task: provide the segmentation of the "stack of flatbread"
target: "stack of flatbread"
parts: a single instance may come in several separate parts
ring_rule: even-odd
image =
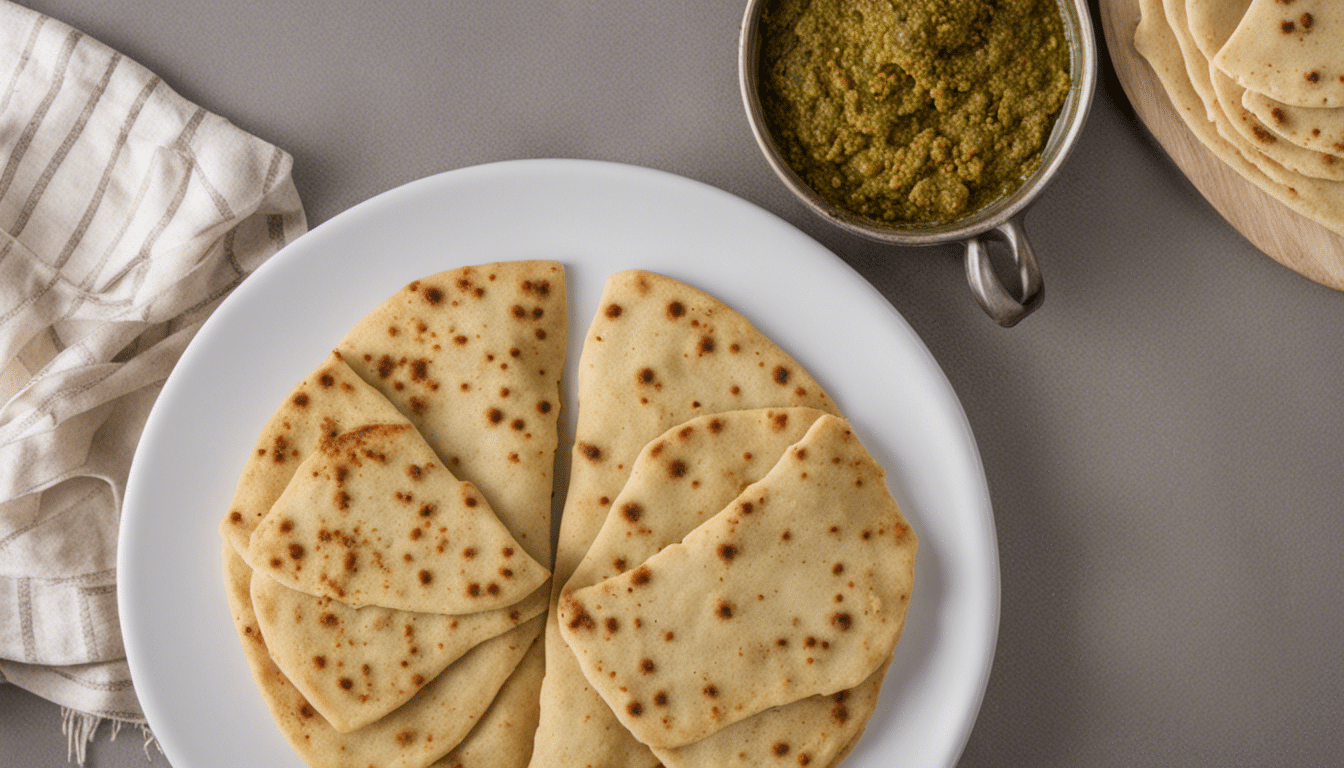
[[[1135,34],[1136,49],[1150,62],[1182,119],[1203,144],[1245,178],[1298,213],[1344,235],[1344,4],[1336,0],[1140,0],[1142,17]]]
[[[372,312],[288,398],[264,428],[221,527],[231,608],[255,677],[282,732],[306,762],[322,768],[629,768],[838,764],[855,744],[872,714],[911,600],[916,538],[886,486],[885,474],[814,378],[738,313],[705,293],[654,273],[627,271],[610,277],[584,344],[577,376],[580,407],[553,583],[549,515],[566,323],[563,272],[550,261],[472,267],[416,281]]]
[[[540,725],[531,764],[534,768],[836,765],[849,753],[871,715],[910,600],[916,539],[885,486],[885,476],[814,378],[738,313],[712,297],[676,281],[646,272],[625,272],[610,277],[583,348],[578,375],[579,410],[570,481],[561,526],[552,610],[548,622]]]
[[[460,269],[413,282],[366,316],[307,378],[295,387],[262,430],[221,526],[229,603],[253,675],[282,733],[310,765],[336,768],[523,765],[530,755],[542,670],[541,631],[549,595],[550,508],[567,325],[564,272],[555,262],[521,262]]]

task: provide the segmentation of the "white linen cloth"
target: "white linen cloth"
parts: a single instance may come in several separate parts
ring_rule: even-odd
[[[184,99],[147,69],[55,19],[0,0],[0,678],[62,705],[72,746],[79,756],[100,719],[144,723],[131,682],[117,616],[115,560],[120,505],[133,450],[158,391],[188,341],[225,295],[264,260],[307,229],[287,154]]]

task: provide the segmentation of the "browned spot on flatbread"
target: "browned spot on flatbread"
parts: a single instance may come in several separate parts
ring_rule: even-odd
[[[570,598],[566,598],[567,602],[567,612],[572,615],[567,625],[572,629],[586,629],[591,630],[596,628],[596,622],[581,603]]]

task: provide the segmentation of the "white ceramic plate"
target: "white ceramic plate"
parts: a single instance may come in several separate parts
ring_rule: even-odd
[[[891,488],[920,539],[915,588],[905,630],[876,713],[846,768],[953,766],[966,742],[986,685],[997,633],[999,600],[997,547],[985,478],[966,418],[945,376],[913,331],[876,290],[836,256],[785,222],[725,192],[679,177],[642,168],[585,161],[514,161],[463,169],[408,184],[355,207],[299,239],[246,280],[203,327],[166,384],[144,432],[131,472],[120,532],[119,603],[130,668],[148,720],[171,763],[178,768],[303,765],[277,732],[251,680],[225,602],[217,528],[247,453],[277,403],[361,317],[407,282],[448,268],[493,261],[554,257],[567,265],[571,320],[562,444],[573,435],[574,367],[607,275],[633,267],[656,271],[705,290],[737,309],[811,371],[854,424],[865,445],[888,470]],[[557,488],[564,489],[568,467],[560,466]]]

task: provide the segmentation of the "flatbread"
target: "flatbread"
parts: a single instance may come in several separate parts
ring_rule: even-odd
[[[455,475],[477,487],[526,552],[543,566],[551,563],[550,514],[560,397],[559,380],[564,366],[568,320],[564,269],[557,261],[522,261],[461,268],[414,281],[371,311],[337,346],[352,368],[408,418]]]
[[[1305,107],[1344,107],[1344,9],[1344,5],[1335,0],[1298,0],[1289,4],[1279,0],[1253,0],[1238,26],[1213,59],[1215,65],[1245,88],[1263,93],[1283,103]]]
[[[1237,173],[1294,211],[1334,231],[1344,233],[1344,188],[1340,183],[1308,178],[1288,171],[1259,153],[1227,124],[1227,117],[1217,108],[1207,67],[1202,64],[1187,66],[1187,61],[1197,62],[1198,51],[1191,40],[1187,50],[1182,45],[1167,18],[1163,0],[1140,0],[1141,17],[1136,29],[1134,41],[1137,50],[1150,63],[1168,95],[1177,113],[1200,142]]]
[[[1250,5],[1251,0],[1184,0],[1187,23],[1194,43],[1206,59],[1212,60],[1240,23]]]
[[[550,591],[539,589],[515,606],[460,616],[402,611],[374,606],[355,608],[328,597],[319,598],[286,587],[260,572],[252,573],[250,597],[270,655],[283,674],[334,729],[345,734],[378,720],[410,699],[416,692],[475,646],[545,612]]]
[[[1278,135],[1302,147],[1344,157],[1344,108],[1304,108],[1283,104],[1264,94],[1252,91],[1244,91],[1241,104]]]
[[[247,562],[281,584],[312,595],[335,598],[352,606],[375,605],[402,610],[446,614],[466,614],[502,608],[520,601],[549,578],[547,570],[527,555],[493,512],[486,498],[472,485],[454,477],[411,424],[367,424],[320,442],[251,536]]]
[[[412,422],[458,477],[476,486],[525,552],[542,565],[550,564],[550,506],[567,323],[564,267],[550,260],[483,265],[451,270],[412,283],[369,313],[340,343],[340,350],[296,389],[266,425],[220,529],[235,551],[246,551],[251,533],[322,435],[335,435],[357,424]],[[519,723],[535,718],[541,677],[534,667],[508,679],[513,689],[531,688],[531,695],[513,695],[499,705],[501,716]],[[478,668],[494,670],[517,662],[512,643],[489,640],[471,653]],[[471,705],[487,706],[503,680],[481,675],[470,689]],[[324,393],[349,398],[331,406],[317,396]],[[538,634],[540,624],[531,622],[513,632]],[[253,668],[276,669],[268,660],[264,666],[252,647]],[[282,731],[298,732],[281,721]],[[454,744],[439,742],[446,752]]]
[[[558,385],[565,363],[568,322],[565,272],[560,262],[540,260],[488,264],[451,270],[414,281],[370,312],[339,344],[355,371],[405,413],[457,477],[475,485],[528,555],[546,567],[551,563],[551,504],[561,402]],[[520,670],[508,683],[515,690],[531,690],[529,695],[516,694],[500,704],[498,716],[517,723],[536,718],[541,675],[533,668]],[[483,689],[474,694],[488,699],[491,693]],[[531,748],[530,735],[523,746]]]
[[[686,746],[768,708],[856,686],[886,662],[899,639],[911,593],[916,540],[885,484],[885,474],[841,418],[823,415],[762,480],[747,487],[728,507],[633,570],[563,596],[557,613],[562,634],[587,678],[637,740],[655,747]],[[666,471],[675,472],[679,459],[664,460]]]
[[[360,378],[345,362],[340,354],[332,353],[310,375],[292,389],[266,423],[245,463],[234,494],[220,527],[221,535],[241,553],[245,553],[252,533],[291,479],[300,463],[309,456],[324,437],[332,437],[353,427],[371,423],[410,423],[385,397]]]
[[[518,665],[536,637],[544,620],[540,616],[476,647],[424,687],[409,702],[378,721],[345,735],[334,730],[275,666],[258,625],[250,598],[251,569],[232,546],[225,542],[223,549],[226,595],[247,663],[264,701],[281,732],[302,760],[317,768],[424,768],[464,741],[490,705],[494,695],[481,695],[481,691],[497,692]]]
[[[578,374],[579,413],[554,578],[558,586],[567,582],[600,530],[642,447],[668,429],[703,414],[753,408],[803,406],[834,413],[836,408],[812,376],[734,310],[712,296],[670,278],[643,271],[627,271],[610,276],[585,339]],[[541,693],[542,710],[531,767],[570,768],[583,765],[652,768],[660,761],[623,728],[584,717],[594,696],[552,617],[546,624],[546,674]]]
[[[759,714],[729,726],[702,740],[680,748],[653,750],[666,768],[699,768],[712,765],[716,768],[775,768],[787,764],[830,766],[838,765],[855,745],[877,706],[882,685],[891,662],[890,657],[860,685],[834,694],[812,696]]]
[[[545,655],[542,638],[538,637],[514,673],[500,690],[494,702],[477,723],[470,734],[452,751],[433,764],[430,768],[525,768],[530,758],[539,713],[536,706],[537,689],[529,681],[540,680],[544,672]]]
[[[671,429],[645,447],[635,463],[630,478],[615,501],[599,535],[565,588],[571,591],[629,570],[684,536],[730,502],[747,485],[765,476],[787,448],[796,443],[823,412],[804,408],[728,412],[700,417]],[[825,767],[863,729],[877,703],[886,665],[858,687],[829,696],[815,696],[761,713],[698,742],[680,749],[654,749],[654,756],[667,768],[693,768],[706,765],[777,765],[781,753]],[[603,699],[593,693],[570,706],[589,705],[581,715],[586,728],[625,731]],[[688,470],[680,477],[665,471],[665,455],[685,462]],[[636,536],[629,517],[638,508]]]
[[[1242,105],[1243,88],[1216,67],[1210,66],[1210,76],[1219,107],[1229,118],[1228,122],[1249,143],[1257,147],[1263,155],[1289,170],[1314,178],[1336,181],[1344,181],[1344,160],[1337,156],[1307,149],[1290,142],[1281,140],[1278,134]]]
[[[1241,99],[1241,106],[1252,115],[1258,124],[1247,121],[1241,134],[1259,144],[1255,129],[1267,130],[1275,136],[1301,148],[1332,155],[1344,156],[1344,109],[1306,108],[1285,104],[1259,92],[1248,90],[1231,81]],[[1250,5],[1250,0],[1185,0],[1186,19],[1191,37],[1203,57],[1211,62],[1235,31]],[[1224,104],[1224,111],[1233,116],[1239,112]],[[1221,87],[1230,94],[1232,90],[1225,83]],[[1216,85],[1220,76],[1210,73]],[[1225,95],[1219,91],[1218,95],[1221,100]]]

